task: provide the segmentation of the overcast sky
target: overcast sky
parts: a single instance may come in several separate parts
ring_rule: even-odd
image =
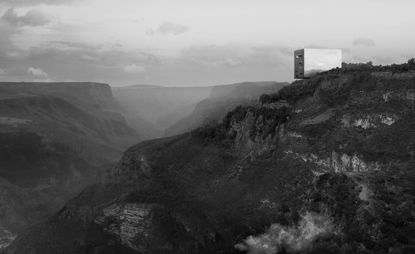
[[[91,81],[104,82],[113,85],[152,84],[182,86],[195,86],[266,80],[291,81],[293,74],[292,50],[304,47],[319,47],[342,48],[344,61],[351,62],[362,62],[371,61],[382,64],[401,63],[415,56],[415,0],[409,0],[239,0],[0,0],[0,81]]]

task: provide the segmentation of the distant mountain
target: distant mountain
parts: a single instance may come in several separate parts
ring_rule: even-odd
[[[414,253],[415,249],[415,162],[415,73],[363,73],[320,74],[309,80],[301,80],[284,87],[276,93],[262,96],[257,104],[237,107],[227,114],[220,123],[205,126],[181,135],[141,142],[126,151],[121,161],[103,177],[103,181],[87,188],[51,218],[32,227],[23,233],[4,251],[8,254],[22,253],[43,254],[53,253],[78,254],[97,253],[291,253],[314,254],[318,253],[363,254]]]
[[[149,85],[134,85],[123,87],[113,87],[114,96],[121,105],[124,110],[128,123],[141,133],[146,133],[145,139],[161,137],[167,127],[190,114],[193,110],[196,104],[209,96],[212,87],[168,87]]]
[[[270,93],[274,93],[289,83],[269,82],[245,82],[243,83],[239,83],[228,85],[222,85],[213,87],[209,96],[198,103],[191,114],[181,119],[167,128],[165,132],[165,136],[170,136],[186,132],[205,124],[220,120],[225,116],[227,112],[239,105],[246,105],[256,103],[260,95]]]
[[[113,97],[109,86],[105,84],[91,83],[10,83],[2,82],[0,86],[0,186],[2,190],[0,196],[0,227],[12,233],[18,233],[26,226],[56,211],[70,198],[86,186],[96,181],[102,171],[118,160],[123,150],[140,140],[139,134],[128,125],[121,113],[120,107]]]

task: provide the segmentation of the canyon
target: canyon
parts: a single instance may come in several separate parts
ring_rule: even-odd
[[[129,253],[265,253],[412,253],[415,249],[414,165],[415,123],[414,101],[411,95],[415,85],[415,79],[409,75],[382,75],[365,71],[348,73],[324,73],[308,80],[296,81],[275,93],[261,95],[257,103],[239,106],[227,113],[220,122],[209,123],[184,134],[141,142],[129,148],[118,163],[103,174],[100,182],[88,187],[51,218],[28,229],[16,238],[4,253]],[[285,237],[296,237],[294,242]]]

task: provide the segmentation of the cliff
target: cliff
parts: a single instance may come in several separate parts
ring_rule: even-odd
[[[143,142],[128,149],[117,166],[108,171],[101,183],[88,188],[51,219],[30,229],[15,240],[5,253],[56,253],[58,249],[64,253],[108,253],[115,250],[119,253],[238,253],[242,251],[250,253],[411,253],[415,251],[414,163],[415,145],[415,78],[410,75],[380,75],[376,73],[359,72],[338,74],[326,73],[307,80],[295,82],[281,89],[278,93],[261,96],[259,103],[237,107],[226,115],[221,123],[204,126],[186,134]]]

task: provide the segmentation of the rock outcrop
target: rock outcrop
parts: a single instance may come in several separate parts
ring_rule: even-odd
[[[95,222],[99,225],[104,225],[104,230],[112,235],[116,236],[120,241],[120,242],[137,251],[145,251],[145,247],[149,240],[149,235],[151,231],[153,216],[152,209],[158,205],[134,203],[121,204],[123,205],[115,204],[106,207],[102,210],[103,214],[95,218]]]

